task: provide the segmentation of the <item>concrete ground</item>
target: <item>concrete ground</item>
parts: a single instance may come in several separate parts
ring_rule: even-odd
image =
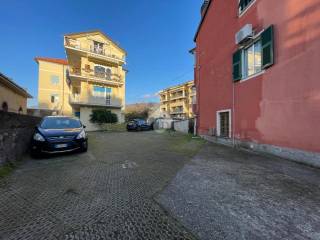
[[[101,239],[161,239],[165,240],[174,239],[195,239],[192,234],[173,218],[158,204],[153,200],[153,196],[159,192],[167,185],[201,145],[201,141],[192,140],[182,135],[157,132],[107,133],[92,133],[89,137],[89,151],[84,154],[74,154],[57,156],[46,159],[35,160],[29,159],[11,175],[0,182],[0,239],[46,240],[53,239]]]
[[[277,158],[257,155],[250,153],[234,150],[228,147],[207,143],[201,151],[188,163],[184,167],[166,189],[158,196],[157,201],[163,205],[169,212],[200,239],[206,240],[221,239],[245,239],[252,240],[256,239],[271,240],[283,239],[294,240],[311,239],[320,240],[320,170]]]
[[[84,154],[71,154],[36,160],[29,159],[8,177],[0,181],[0,240],[22,239],[26,240],[75,239],[79,240],[126,239],[138,240],[147,239],[177,240],[188,239],[218,240],[223,239],[291,239],[320,239],[320,170],[280,159],[256,155],[209,143],[178,134],[165,132],[153,132],[109,133],[91,133],[89,152]]]

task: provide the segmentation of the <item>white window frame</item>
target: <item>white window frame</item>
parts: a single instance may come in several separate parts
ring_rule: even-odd
[[[240,10],[239,6],[240,2],[240,0],[238,0],[238,16],[239,18],[243,16],[251,7],[256,1],[257,0],[253,0],[245,9],[241,10]]]
[[[255,45],[255,44],[260,41],[261,41],[261,38],[256,38],[254,41],[247,46],[243,48],[242,53],[242,57],[241,55],[242,61],[242,73],[243,79],[253,78],[251,77],[259,75],[263,72],[262,65],[262,47],[261,50],[261,67],[260,71],[257,72],[253,74],[249,75],[247,75],[248,73],[248,61],[246,60],[246,56],[245,52],[250,48],[253,46],[253,52],[255,56]],[[254,68],[255,66],[255,57],[254,58]]]
[[[231,116],[232,110],[230,109],[223,109],[225,110],[220,110],[216,112],[216,122],[217,136],[220,137],[221,135],[221,130],[220,119],[221,121],[220,117],[220,113],[228,112],[229,114],[229,138],[233,137],[232,136],[232,114]]]

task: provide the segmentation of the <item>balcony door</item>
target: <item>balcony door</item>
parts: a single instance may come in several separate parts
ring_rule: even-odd
[[[111,80],[111,70],[110,68],[98,65],[97,64],[94,68],[94,71],[95,77],[102,78],[109,80]]]
[[[95,41],[93,41],[93,50],[94,52],[99,54],[103,54],[103,43]]]

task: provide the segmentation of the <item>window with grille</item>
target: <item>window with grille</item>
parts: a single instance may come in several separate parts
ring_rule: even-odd
[[[230,119],[229,112],[223,112],[219,113],[220,130],[220,137],[224,137],[227,138],[229,137],[230,129]]]

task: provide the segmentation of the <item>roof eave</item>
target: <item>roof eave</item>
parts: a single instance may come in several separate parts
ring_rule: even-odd
[[[111,37],[110,37],[106,34],[100,30],[98,29],[94,30],[92,30],[83,32],[75,33],[64,34],[64,37],[80,35],[83,35],[93,33],[99,33],[103,35],[107,38],[113,43],[122,51],[123,51],[126,56],[127,56],[127,54],[126,50],[125,50],[121,47],[120,46],[120,45],[113,41]]]
[[[206,8],[204,13],[201,19],[200,23],[198,27],[195,35],[193,40],[194,40],[195,43],[197,39],[197,38],[203,23],[207,15],[207,14],[212,2],[214,1],[212,0],[210,1],[209,2],[207,8]]]

